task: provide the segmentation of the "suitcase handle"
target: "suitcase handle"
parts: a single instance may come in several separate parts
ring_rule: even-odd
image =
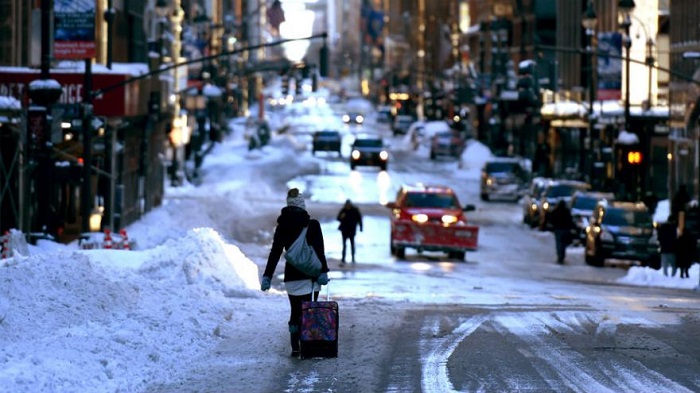
[[[316,283],[312,280],[311,279],[312,292],[311,290],[310,297],[311,301],[314,301],[314,283]],[[326,284],[327,293],[326,296],[326,301],[330,301],[330,296],[329,289],[330,279],[328,284]]]

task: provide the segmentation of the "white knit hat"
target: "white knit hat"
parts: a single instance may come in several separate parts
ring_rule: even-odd
[[[294,206],[305,210],[305,202],[303,194],[296,188],[293,188],[288,191],[286,202],[287,200],[287,206]]]

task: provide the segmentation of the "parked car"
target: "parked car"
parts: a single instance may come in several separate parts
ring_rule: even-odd
[[[603,266],[606,259],[613,258],[635,260],[641,262],[641,266],[649,266],[658,270],[660,262],[659,246],[652,218],[646,206],[640,202],[602,201],[597,204],[590,222],[586,229],[585,250],[585,260],[588,265]]]
[[[540,215],[539,230],[551,230],[551,225],[548,221],[548,213],[551,212],[560,200],[564,200],[568,204],[570,204],[571,199],[577,191],[587,191],[591,189],[591,185],[585,182],[573,180],[555,180],[549,183],[543,192],[540,201],[541,210]]]
[[[353,170],[359,165],[368,166],[379,166],[383,170],[387,169],[389,157],[388,151],[380,137],[369,135],[358,135],[355,139],[351,148],[350,165]]]
[[[524,194],[522,202],[523,206],[523,222],[533,228],[538,226],[540,222],[541,204],[540,206],[542,193],[553,180],[549,178],[539,177],[534,177],[531,181],[528,191]]]
[[[592,191],[577,191],[572,197],[570,204],[571,213],[574,220],[574,224],[576,225],[577,235],[574,239],[574,244],[582,244],[585,239],[585,229],[588,225],[593,215],[593,212],[598,202],[603,200],[612,201],[615,199],[613,193]]]
[[[488,201],[494,197],[501,198],[505,198],[516,201],[520,199],[526,191],[529,180],[529,173],[525,168],[523,160],[519,158],[501,157],[490,159],[484,163],[481,171],[480,194],[481,200]]]
[[[359,112],[347,112],[349,113],[342,115],[342,119],[345,124],[353,124],[362,125],[364,122],[365,118],[363,114]]]
[[[419,252],[426,251],[438,251],[447,252],[449,257],[463,261],[467,250],[477,250],[479,226],[468,225],[464,211],[474,211],[474,205],[461,206],[456,194],[450,187],[437,185],[433,186],[420,184],[410,186],[406,185],[402,186],[397,193],[396,200],[385,205],[392,210],[391,225],[390,252],[400,258],[405,257],[405,248],[413,248]]]
[[[315,155],[319,151],[326,151],[337,152],[339,156],[342,156],[341,150],[342,142],[342,136],[339,131],[331,130],[326,130],[322,131],[318,131],[313,134],[312,145],[312,154]]]
[[[464,150],[465,146],[465,141],[462,137],[459,132],[451,130],[446,131],[441,131],[433,135],[431,139],[430,156],[430,160],[435,160],[439,156],[447,156],[459,158]]]
[[[392,107],[388,105],[382,105],[377,108],[377,122],[382,123],[391,123],[392,121],[393,116]]]
[[[393,122],[392,127],[393,135],[403,134],[407,134],[408,129],[414,121],[413,116],[407,115],[396,115]]]
[[[411,124],[406,135],[406,140],[410,145],[413,150],[416,150],[423,145],[426,148],[430,148],[432,136],[438,133],[450,131],[450,127],[448,122],[443,120],[436,120],[432,121],[417,121]]]

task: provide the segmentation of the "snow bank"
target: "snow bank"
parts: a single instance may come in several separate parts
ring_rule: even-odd
[[[638,286],[661,287],[669,288],[694,289],[699,286],[697,278],[700,273],[700,265],[694,264],[689,271],[691,278],[682,279],[678,278],[681,272],[677,271],[675,277],[664,276],[662,269],[656,270],[646,267],[640,267],[634,266],[630,268],[625,276],[618,279],[617,282],[619,283]],[[668,274],[672,274],[669,269]]]
[[[226,297],[259,297],[258,269],[237,247],[227,244],[212,229],[195,229],[179,240],[170,240],[161,246],[145,251],[99,250],[80,250],[38,254],[27,257],[19,256],[0,262],[3,279],[0,297],[0,385],[6,391],[88,391],[93,392],[142,391],[150,382],[171,380],[183,367],[198,361],[197,357],[207,353],[219,343],[224,326],[233,318],[235,311]]]

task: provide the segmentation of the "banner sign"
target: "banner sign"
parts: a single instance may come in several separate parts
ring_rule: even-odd
[[[621,58],[622,50],[622,35],[618,32],[602,32],[598,34],[598,48],[597,63],[598,79],[596,100],[620,100],[622,87],[622,66],[623,62]]]
[[[95,58],[96,49],[95,40],[95,2],[85,1],[63,0],[54,0],[54,48],[53,55],[55,59],[64,59],[71,60]]]
[[[140,83],[130,83],[114,89],[104,95],[95,97],[93,101],[95,115],[111,117],[138,116],[144,114],[146,109],[139,107]],[[15,98],[26,104],[29,102],[29,84],[34,80],[40,78],[39,70],[13,69],[6,70],[0,68],[0,96],[7,96]],[[83,101],[84,91],[84,74],[75,72],[69,73],[51,70],[51,77],[60,83],[62,90],[62,94],[57,104],[79,104]],[[92,79],[93,89],[101,89],[117,85],[130,79],[133,75],[112,73],[94,73]]]

